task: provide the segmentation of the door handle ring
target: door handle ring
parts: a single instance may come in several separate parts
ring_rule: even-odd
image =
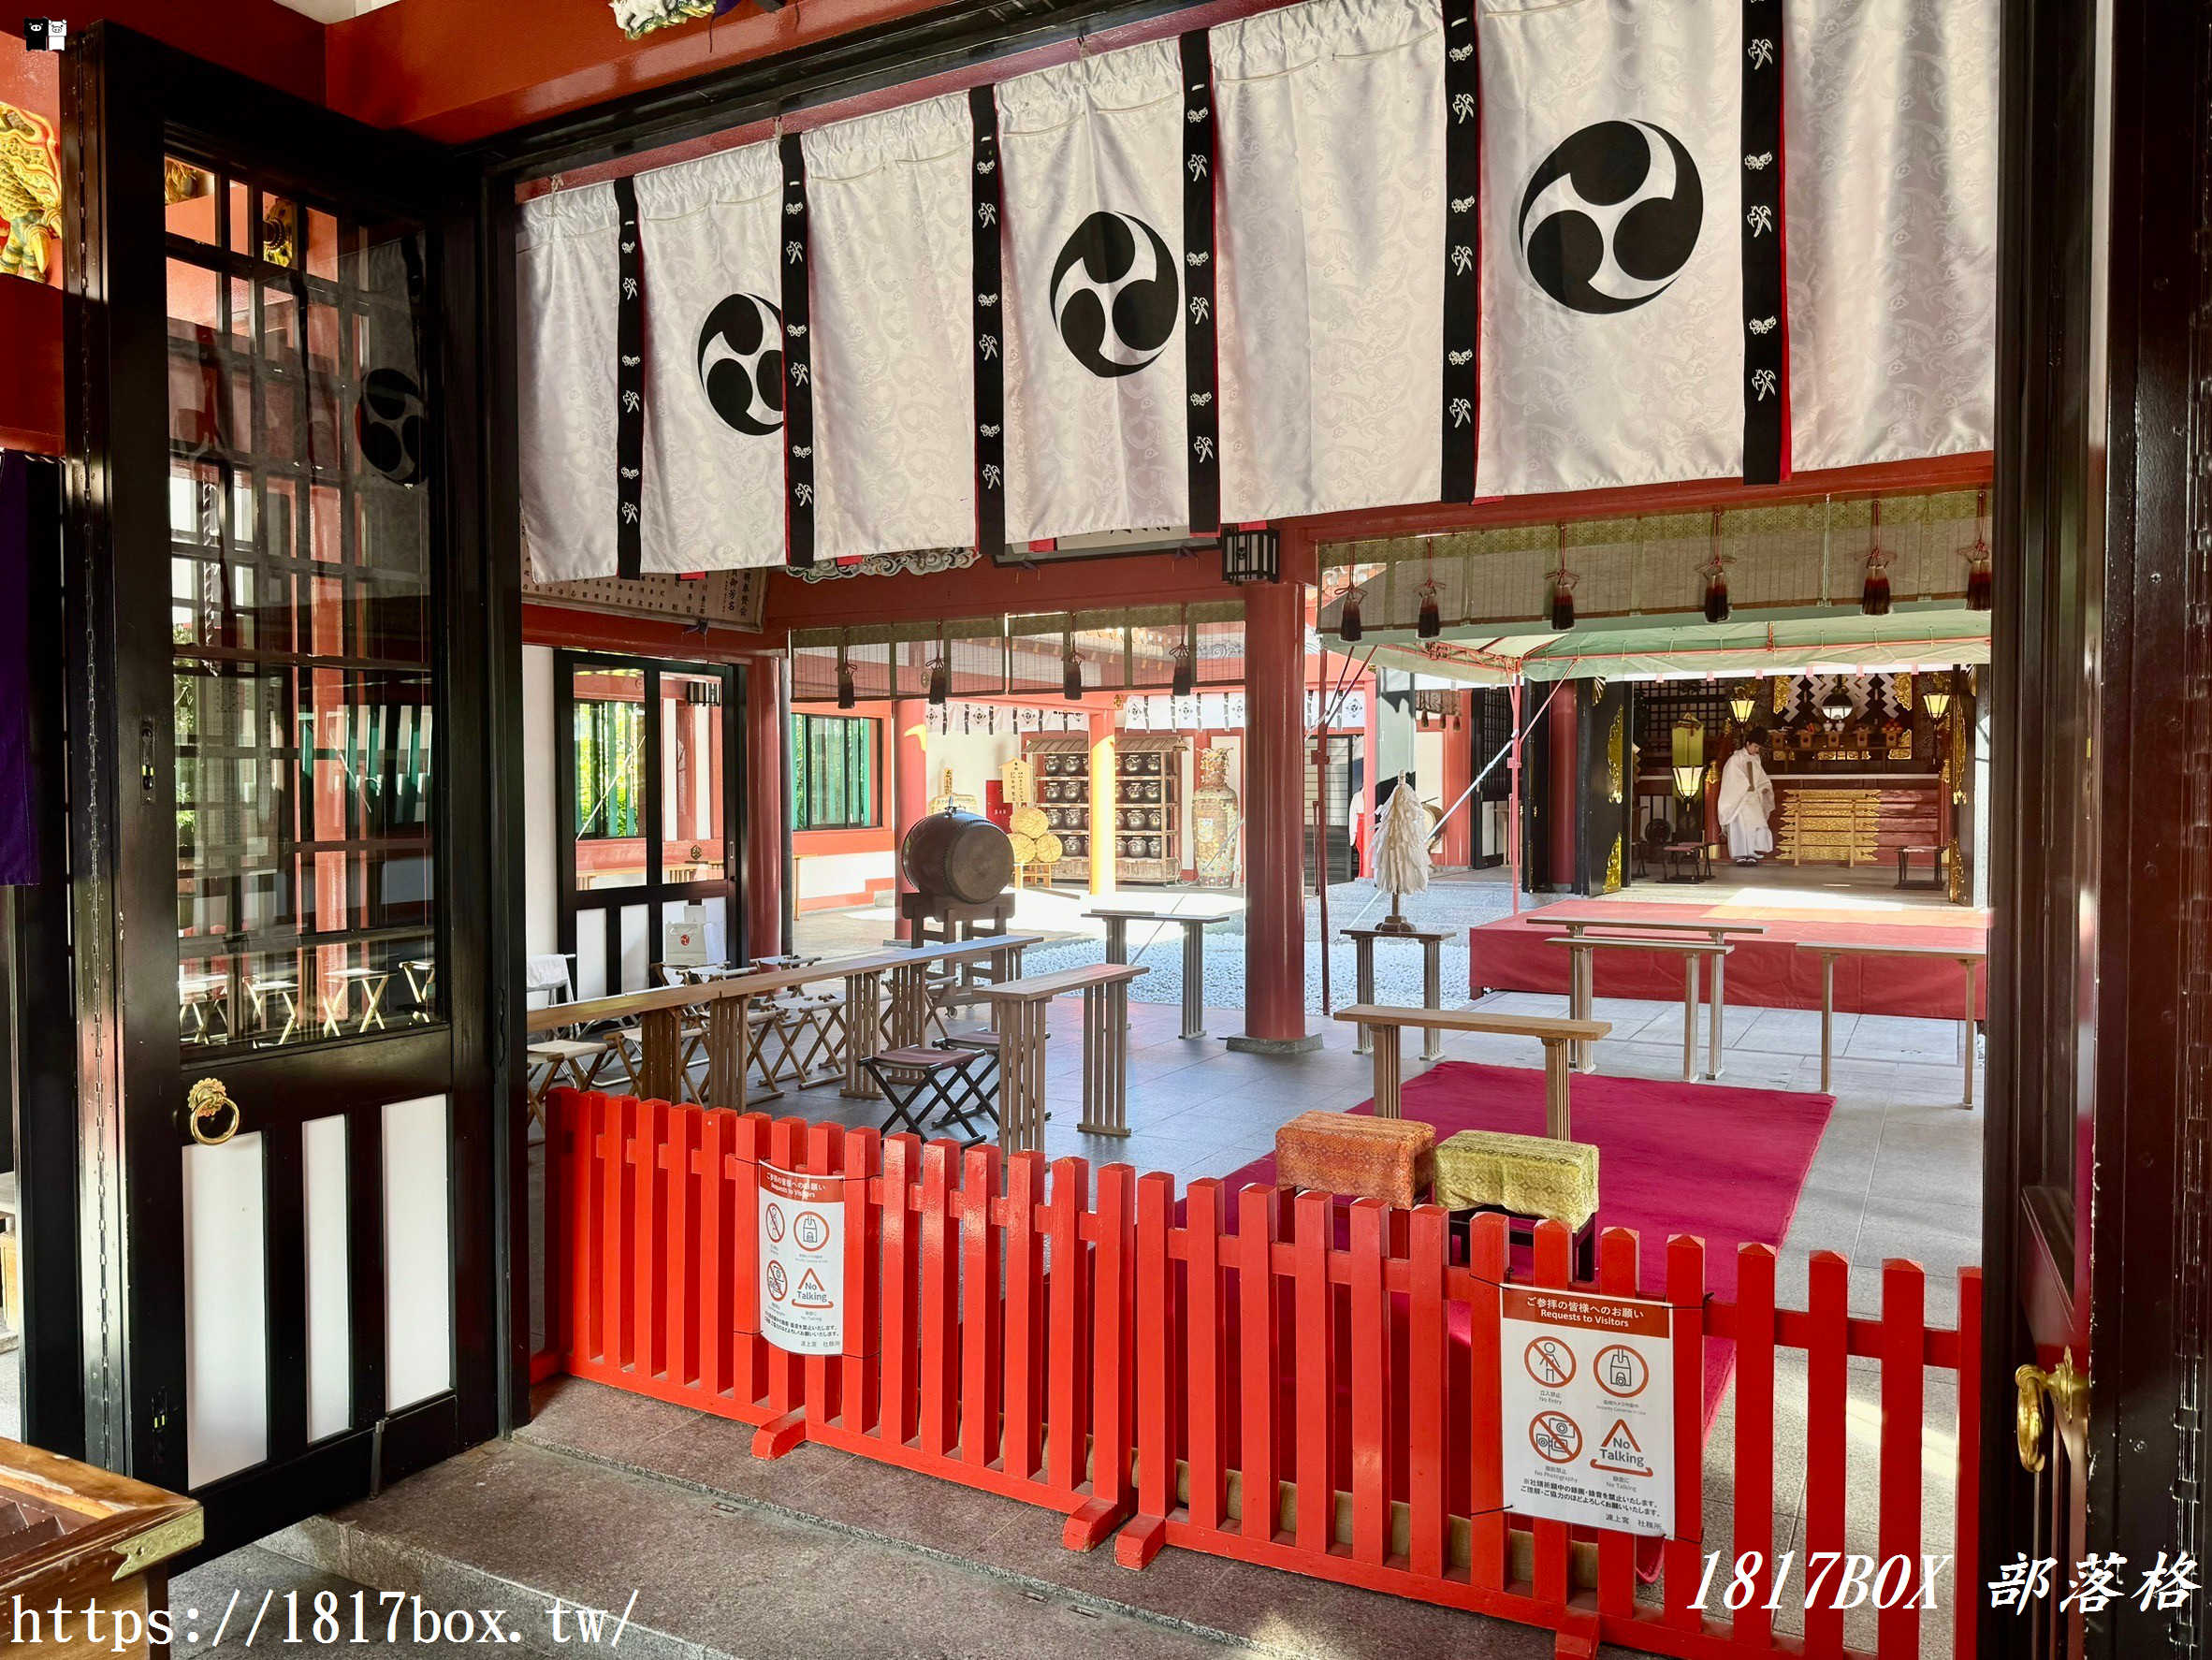
[[[2064,1351],[2058,1365],[2048,1371],[2030,1363],[2016,1368],[2015,1375],[2017,1395],[2016,1424],[2018,1455],[2023,1468],[2030,1474],[2042,1474],[2047,1462],[2044,1447],[2045,1423],[2044,1405],[2047,1396],[2060,1432],[2087,1418],[2088,1379],[2074,1366],[2070,1348]]]
[[[221,1079],[205,1076],[195,1083],[188,1092],[185,1108],[186,1129],[196,1143],[207,1146],[220,1146],[233,1138],[240,1127],[241,1114]]]

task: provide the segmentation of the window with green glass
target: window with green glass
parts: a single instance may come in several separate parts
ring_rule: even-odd
[[[643,789],[642,764],[644,712],[641,692],[635,701],[589,700],[579,695],[574,705],[575,783],[575,835],[579,839],[636,837],[642,835]],[[616,679],[618,672],[599,671],[597,679]],[[630,677],[638,678],[637,671],[626,671]]]
[[[792,718],[793,759],[792,825],[797,831],[873,827],[878,823],[876,790],[880,721],[873,718],[795,715]]]

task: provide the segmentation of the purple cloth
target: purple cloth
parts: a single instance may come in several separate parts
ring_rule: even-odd
[[[31,563],[34,540],[32,467],[42,464],[22,454],[0,451],[0,884],[30,885],[40,878],[39,848],[33,806],[31,616]]]

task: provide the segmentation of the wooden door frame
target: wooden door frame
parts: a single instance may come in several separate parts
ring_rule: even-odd
[[[1998,726],[1991,821],[1993,907],[1984,1259],[1992,1292],[1985,1357],[1983,1532],[1989,1563],[2023,1549],[2036,1494],[2014,1450],[2013,1368],[2069,1343],[2090,1375],[2087,1550],[2127,1556],[2129,1584],[2163,1551],[2210,1559],[2204,1486],[2212,1217],[2205,1162],[2212,1154],[2212,842],[2190,829],[2212,788],[2212,517],[2198,470],[2212,413],[2202,327],[2207,313],[2205,120],[2212,7],[2113,0],[2110,45],[2110,199],[2099,224],[2090,191],[2097,25],[2094,0],[2009,0],[2004,19],[1993,705]],[[2084,1623],[2086,1653],[2206,1653],[2205,1629],[2123,1601]],[[2026,1653],[2029,1623],[1984,1611],[1985,1653]],[[2084,352],[2099,321],[2107,338],[2106,384],[2099,397]],[[2089,270],[2103,260],[2103,315],[2091,315]]]
[[[573,728],[575,671],[590,665],[644,671],[644,744],[650,760],[640,813],[648,852],[648,883],[635,889],[609,889],[607,904],[581,908],[609,912],[606,972],[619,978],[619,911],[633,905],[646,906],[648,966],[658,960],[663,905],[720,896],[725,905],[725,934],[734,962],[750,960],[744,910],[747,887],[744,858],[747,748],[744,713],[749,666],[741,663],[661,658],[580,648],[553,648],[555,757],[554,812],[558,942],[562,954],[576,953],[579,911],[575,859],[578,840],[575,820],[575,765]],[[724,857],[721,880],[673,885],[661,881],[658,845],[662,801],[658,720],[657,676],[666,674],[720,677],[724,691],[720,765]],[[621,989],[610,980],[607,994]]]
[[[182,1235],[177,1182],[136,1173],[175,1165],[182,1070],[167,1008],[177,959],[173,766],[169,619],[164,156],[198,144],[274,182],[287,180],[420,221],[436,250],[438,329],[424,368],[440,417],[435,510],[448,559],[432,604],[438,639],[441,971],[448,1004],[455,1291],[453,1420],[463,1446],[495,1435],[527,1389],[527,1333],[517,1333],[504,1286],[519,1218],[502,1216],[502,1187],[521,1191],[519,1025],[504,1019],[521,953],[496,949],[520,918],[520,861],[494,859],[513,795],[475,782],[519,777],[519,572],[494,559],[508,509],[482,487],[507,440],[485,422],[487,377],[512,372],[478,319],[500,297],[499,228],[470,169],[441,149],[402,134],[363,138],[355,124],[109,23],[80,36],[64,65],[65,226],[74,291],[65,313],[69,459],[63,597],[72,951],[68,972],[47,983],[42,1016],[77,1034],[71,1087],[25,1101],[42,1143],[74,1145],[78,1331],[49,1320],[30,1334],[34,1366],[78,1340],[86,1457],[165,1487],[186,1487],[183,1307],[158,1286]],[[351,1497],[363,1460],[309,1456],[286,1501],[293,1511]],[[373,1436],[377,1480],[425,1462],[441,1437],[415,1445],[398,1415]],[[284,1074],[376,1065],[373,1040],[282,1058]],[[210,1535],[213,1545],[275,1522],[243,1498]],[[482,910],[461,925],[456,896],[473,894]]]

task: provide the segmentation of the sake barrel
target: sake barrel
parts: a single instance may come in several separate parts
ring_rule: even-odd
[[[1013,858],[1017,865],[1026,866],[1036,862],[1036,839],[1028,835],[1017,831],[1011,834],[1009,838]]]
[[[953,809],[927,815],[917,821],[903,841],[899,859],[908,879],[920,893],[972,904],[984,904],[997,897],[1011,882],[1014,863],[1013,849],[1006,833],[984,818],[965,810]]]
[[[1064,844],[1057,835],[1048,831],[1036,838],[1036,863],[1047,865],[1057,865],[1065,855]]]
[[[1050,822],[1042,809],[1031,805],[1020,805],[1012,809],[1008,827],[1013,834],[1034,837],[1043,835],[1050,829]]]

